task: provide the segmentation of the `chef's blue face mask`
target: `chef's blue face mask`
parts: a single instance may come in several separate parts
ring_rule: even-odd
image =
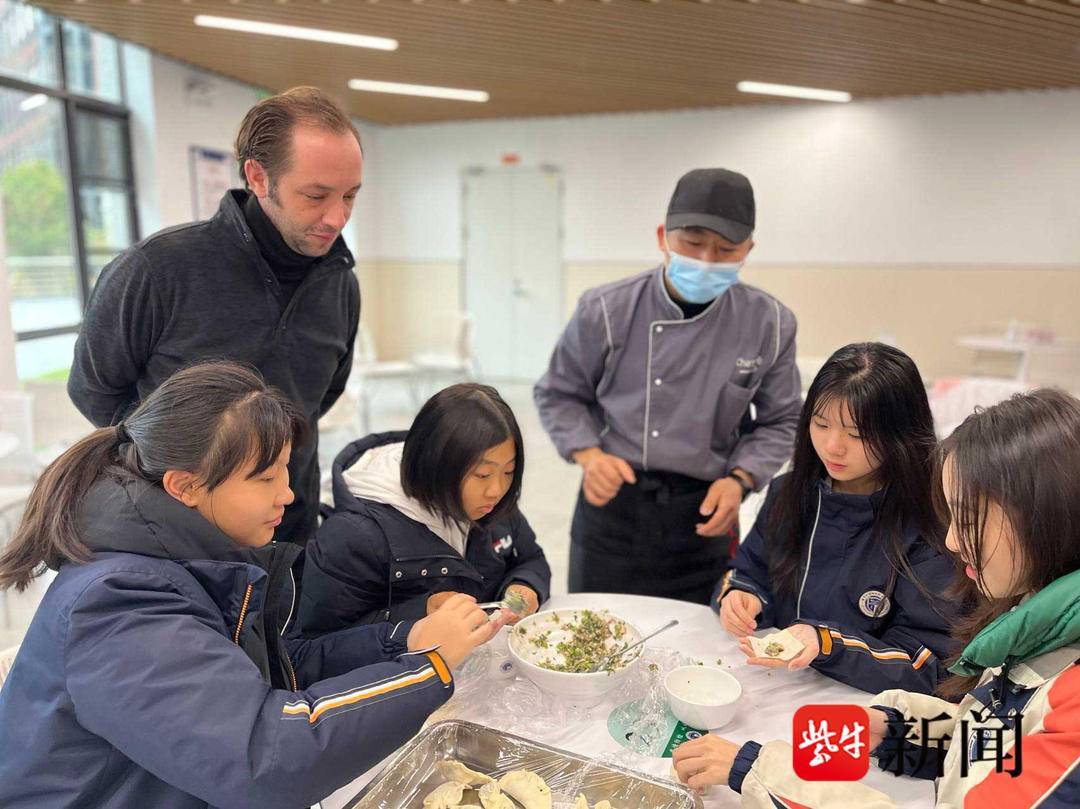
[[[726,292],[729,287],[738,282],[738,273],[745,262],[709,262],[681,255],[672,251],[669,246],[669,258],[666,270],[668,280],[680,298],[690,303],[702,304],[711,301]]]

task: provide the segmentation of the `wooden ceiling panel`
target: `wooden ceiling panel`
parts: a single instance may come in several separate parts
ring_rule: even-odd
[[[609,0],[182,0],[39,0],[35,5],[216,73],[276,91],[300,84],[315,84],[333,94],[357,117],[388,124],[504,117],[661,110],[761,103],[765,97],[738,93],[735,83],[748,80],[845,90],[860,98],[1080,86],[1080,0]],[[192,20],[199,13],[397,38],[399,50],[385,52],[200,28]],[[489,103],[480,104],[355,92],[346,87],[350,77],[483,90],[491,94]]]

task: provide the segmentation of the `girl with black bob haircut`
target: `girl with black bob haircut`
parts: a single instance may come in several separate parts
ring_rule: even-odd
[[[514,413],[493,387],[467,382],[441,390],[425,403],[408,431],[374,434],[348,445],[333,464],[334,511],[308,545],[298,619],[303,633],[318,633],[362,623],[414,619],[430,613],[458,592],[481,601],[511,600],[518,611],[506,618],[512,623],[536,611],[549,594],[550,570],[532,529],[518,507],[525,462],[522,438]]]
[[[936,443],[931,412],[920,374],[912,360],[898,349],[876,342],[843,346],[828,359],[811,384],[801,415],[791,472],[774,480],[762,511],[717,590],[713,602],[727,631],[739,638],[750,663],[794,669],[810,666],[833,678],[870,692],[896,686],[931,693],[936,687],[951,646],[948,634],[952,611],[938,596],[954,574],[954,563],[943,554],[941,525],[931,503],[932,457]],[[804,647],[790,662],[755,656],[747,636],[764,627],[787,628]]]
[[[1080,556],[1080,400],[1056,389],[1022,394],[969,416],[936,451],[933,499],[948,528],[945,543],[963,570],[952,596],[975,607],[957,626],[958,653],[948,665],[953,676],[942,683],[937,697],[893,688],[870,699],[868,749],[884,771],[936,781],[937,807],[1075,807],[1080,790]],[[738,744],[711,734],[676,748],[672,760],[681,779],[696,789],[722,783],[741,793],[741,806],[763,809],[777,805],[895,807],[893,799],[862,784],[803,781],[793,772],[791,745],[780,741]]]
[[[450,670],[499,627],[463,595],[421,621],[360,627],[306,641],[284,636],[293,607],[292,565],[302,550],[292,543],[272,543],[274,531],[293,496],[286,467],[292,450],[305,436],[305,423],[295,406],[253,372],[233,363],[206,363],[180,370],[147,397],[121,424],[92,432],[49,465],[33,488],[22,523],[0,560],[0,587],[24,588],[46,568],[57,570],[22,644],[0,695],[0,806],[129,809],[146,806],[288,808],[311,805],[355,778],[410,738],[454,690]]]

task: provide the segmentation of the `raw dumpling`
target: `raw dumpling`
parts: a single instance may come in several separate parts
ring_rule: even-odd
[[[552,809],[552,796],[551,791],[542,778],[533,772],[525,770],[517,770],[506,774],[498,782],[501,790],[507,793],[521,804],[526,809]]]
[[[605,800],[602,800],[596,804],[595,803],[594,809],[611,809],[611,805],[609,801]]]
[[[584,795],[585,794],[579,794],[576,799],[574,804],[573,809],[589,809],[588,803]]]
[[[478,787],[495,781],[491,777],[473,770],[456,760],[448,759],[437,763],[436,768],[440,775],[449,781],[465,784],[471,787]]]
[[[806,647],[789,631],[785,629],[770,634],[762,638],[751,636],[749,641],[756,657],[777,659],[785,661],[790,661],[800,653]]]
[[[501,793],[498,783],[492,780],[479,789],[479,796],[484,809],[517,809],[509,798]]]
[[[459,806],[463,798],[464,793],[467,788],[465,784],[451,781],[441,785],[424,798],[423,805],[426,809],[452,809]]]

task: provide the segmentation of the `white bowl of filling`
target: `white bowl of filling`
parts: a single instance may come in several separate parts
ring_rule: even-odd
[[[544,611],[525,618],[511,630],[508,646],[518,670],[545,692],[584,704],[595,702],[624,681],[640,660],[643,644],[607,665],[604,671],[590,672],[610,655],[639,641],[643,636],[633,625],[602,610],[562,609]]]
[[[734,676],[718,668],[708,666],[690,665],[673,669],[663,680],[672,714],[686,725],[698,729],[715,729],[723,726],[734,716],[737,702],[742,692],[741,684]]]

